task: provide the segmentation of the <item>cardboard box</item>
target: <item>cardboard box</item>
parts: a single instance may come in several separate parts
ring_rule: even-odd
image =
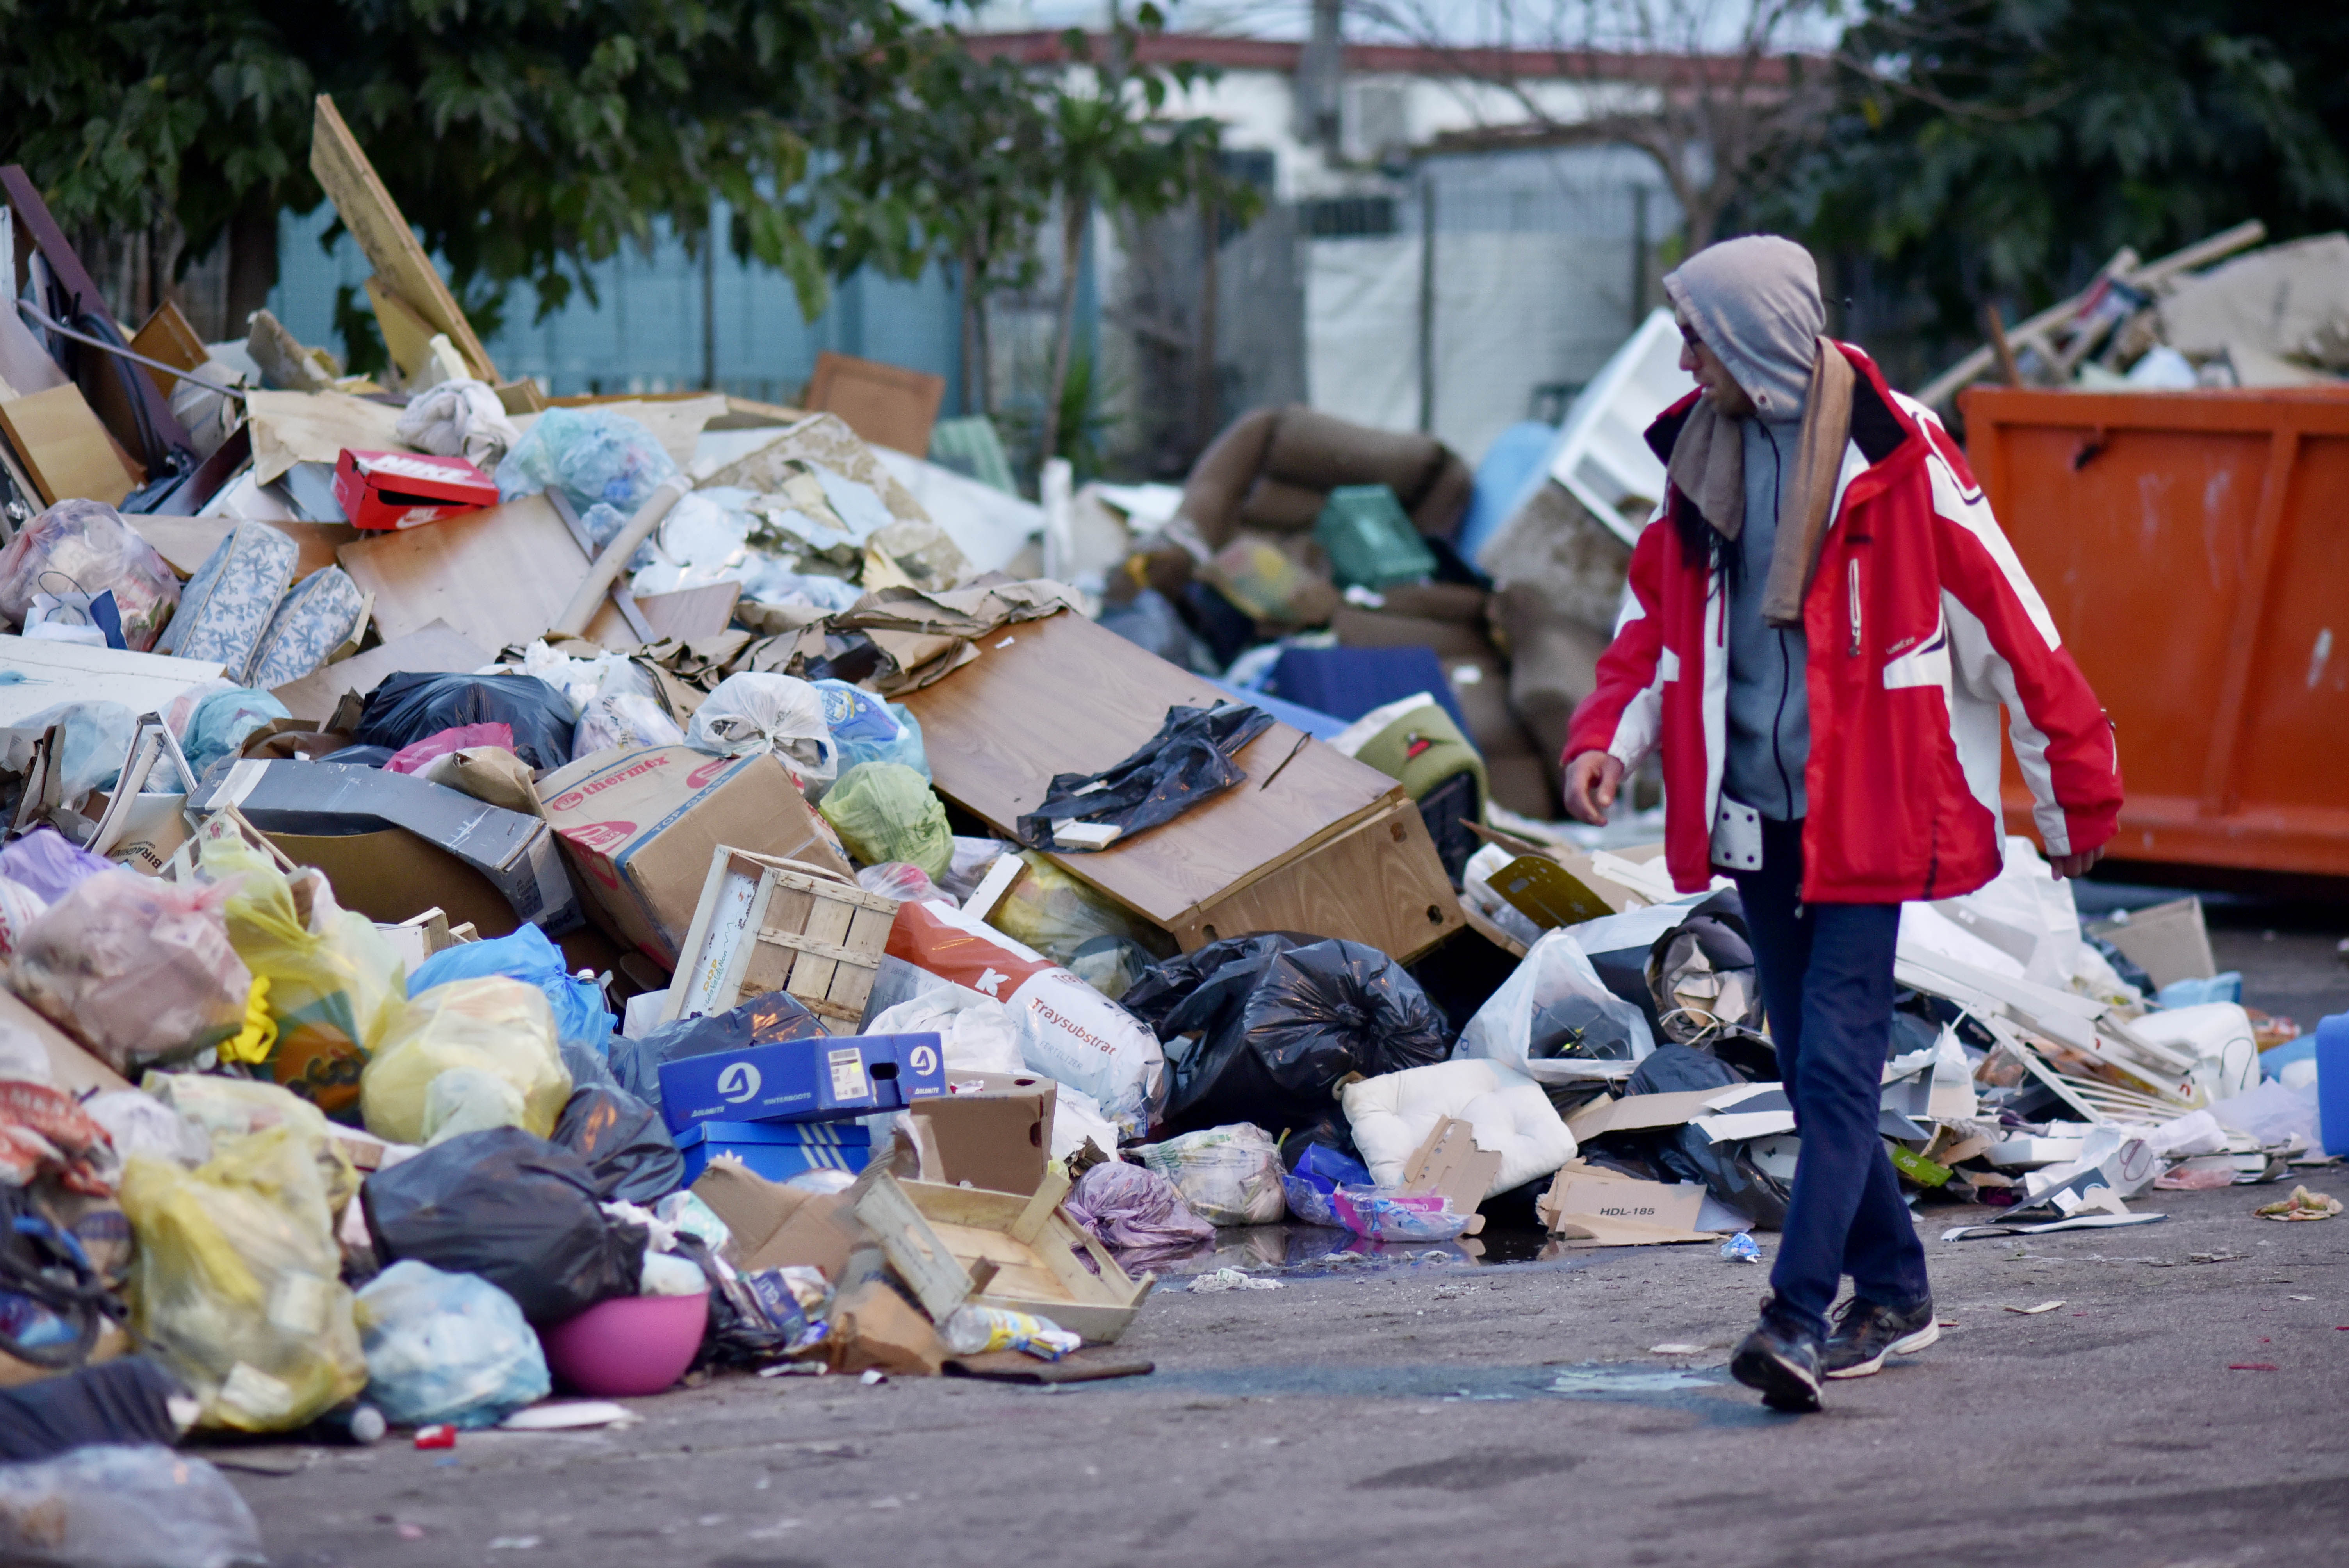
[[[1707,1101],[1722,1095],[1724,1089],[1713,1088],[1627,1096],[1598,1099],[1567,1119],[1567,1125],[1578,1145],[1608,1133],[1679,1126],[1706,1114]]]
[[[401,828],[439,847],[484,876],[503,898],[516,918],[558,933],[578,920],[577,903],[551,830],[536,819],[501,809],[414,777],[367,767],[254,758],[235,762],[223,777],[199,790],[189,805],[201,814],[235,805],[252,824],[266,832],[326,836]],[[350,904],[380,921],[388,917],[354,899]]]
[[[735,1265],[745,1274],[772,1267],[802,1265],[821,1268],[836,1284],[843,1278],[851,1254],[872,1241],[854,1212],[854,1191],[819,1194],[770,1181],[734,1161],[715,1158],[690,1189],[724,1221],[731,1233]]]
[[[921,1179],[1026,1196],[1035,1191],[1042,1181],[1049,1156],[1057,1085],[1033,1088],[954,1094],[920,1102],[910,1108],[915,1137],[921,1158]]]
[[[377,831],[329,836],[271,832],[267,840],[297,865],[316,867],[326,873],[341,905],[381,924],[398,925],[430,910],[441,910],[451,926],[471,926],[482,939],[510,934],[520,923],[495,886],[479,872],[440,847],[398,827]]]
[[[2105,938],[2146,973],[2157,988],[2185,978],[2209,978],[2217,973],[2199,898],[2191,896],[2127,913],[2126,919],[2116,918],[2090,926],[2090,934]]]
[[[1536,1207],[1551,1233],[1573,1246],[1600,1247],[1709,1241],[1717,1237],[1694,1228],[1707,1191],[1702,1183],[1662,1183],[1639,1181],[1576,1162],[1563,1167]]]
[[[336,462],[334,494],[352,525],[364,530],[398,531],[497,504],[500,498],[496,482],[465,459],[402,452],[344,449]]]
[[[842,1122],[712,1121],[698,1122],[676,1136],[675,1143],[685,1158],[687,1183],[698,1181],[716,1157],[730,1156],[746,1169],[769,1181],[782,1181],[811,1170],[825,1169],[861,1172],[871,1154],[871,1131],[864,1126]]]
[[[860,1116],[906,1109],[916,1101],[945,1094],[941,1038],[936,1033],[889,1036],[827,1037],[753,1045],[664,1062],[659,1069],[664,1117],[673,1134],[705,1121],[805,1121]]]
[[[825,1347],[827,1362],[834,1372],[854,1373],[874,1368],[902,1375],[937,1376],[948,1354],[934,1325],[885,1282],[875,1278],[844,1291],[833,1305]]]
[[[823,866],[853,879],[853,872],[782,764],[769,754],[724,758],[678,745],[604,751],[548,774],[539,784],[547,822],[560,837],[601,923],[671,970],[677,967],[717,850],[722,845]]]

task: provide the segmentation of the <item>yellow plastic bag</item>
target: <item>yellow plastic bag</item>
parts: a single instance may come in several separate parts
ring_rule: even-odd
[[[330,1212],[338,1215],[358,1189],[358,1177],[323,1113],[312,1103],[276,1085],[214,1075],[150,1070],[140,1082],[141,1090],[205,1130],[216,1155],[233,1142],[283,1128],[290,1129],[316,1164]]]
[[[353,1296],[338,1279],[341,1260],[320,1171],[296,1126],[283,1126],[233,1140],[207,1164],[190,1173],[169,1161],[136,1155],[128,1161],[119,1194],[139,1244],[129,1283],[130,1326],[141,1345],[160,1355],[203,1403],[200,1424],[247,1431],[293,1430],[360,1393],[367,1381],[366,1363],[353,1319]]]
[[[1171,957],[1178,948],[1163,930],[1132,914],[1037,851],[1024,851],[1020,857],[1027,867],[989,913],[987,923],[1066,967],[1081,945],[1096,938],[1109,936],[1134,942],[1154,957]]]
[[[420,1144],[430,1136],[429,1089],[433,1079],[452,1069],[474,1069],[506,1080],[521,1096],[524,1128],[540,1138],[551,1137],[572,1083],[562,1059],[551,1008],[538,987],[502,976],[488,976],[437,985],[410,999],[401,1022],[366,1068],[361,1083],[361,1106],[367,1130],[395,1142]]]
[[[200,854],[202,872],[213,881],[240,878],[223,910],[231,944],[254,975],[268,978],[267,1009],[279,1032],[271,1067],[275,1080],[334,1115],[354,1107],[365,1062],[398,1022],[405,1005],[406,971],[398,953],[365,915],[341,909],[324,873],[307,867],[288,877],[264,853],[237,837],[225,835],[206,841]]]

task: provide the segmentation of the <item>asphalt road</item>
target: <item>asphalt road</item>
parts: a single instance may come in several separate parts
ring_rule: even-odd
[[[288,1474],[233,1471],[278,1564],[751,1568],[864,1563],[1220,1563],[2047,1564],[2068,1568],[2222,1568],[2342,1562],[2349,1529],[2349,1458],[2339,1435],[2349,1388],[2349,1220],[2283,1225],[2251,1217],[2272,1187],[2146,1195],[2167,1222],[2122,1231],[1943,1243],[1947,1212],[1922,1222],[1945,1328],[1942,1344],[1873,1379],[1833,1385],[1823,1415],[1777,1417],[1723,1377],[1727,1348],[1749,1323],[1766,1271],[1697,1247],[1626,1250],[1495,1266],[1454,1262],[1290,1280],[1281,1290],[1154,1295],[1124,1343],[1157,1362],[1154,1375],[1058,1391],[942,1379],[723,1378],[640,1402],[637,1426],[582,1435],[464,1434],[456,1450],[248,1449],[214,1456]],[[2349,1195],[2349,1169],[2332,1167],[2312,1183]]]

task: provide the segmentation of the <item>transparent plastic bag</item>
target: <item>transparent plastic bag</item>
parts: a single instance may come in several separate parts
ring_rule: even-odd
[[[1069,1216],[1103,1243],[1126,1254],[1186,1253],[1215,1242],[1215,1226],[1194,1212],[1178,1188],[1164,1176],[1148,1167],[1113,1159],[1091,1166],[1079,1177],[1064,1204]]]
[[[458,944],[429,957],[408,980],[409,995],[415,995],[454,981],[500,975],[540,988],[550,1004],[558,1039],[601,1042],[616,1030],[616,1020],[605,1003],[602,989],[593,981],[577,978],[569,972],[563,954],[540,927],[524,923],[506,936]]]
[[[1449,1199],[1441,1195],[1403,1196],[1379,1189],[1341,1185],[1336,1189],[1330,1205],[1339,1222],[1358,1235],[1378,1242],[1453,1240],[1464,1231],[1470,1216],[1454,1212]]]
[[[209,695],[195,707],[181,742],[191,770],[200,778],[220,758],[237,755],[251,733],[275,720],[291,717],[285,705],[266,691],[240,687]]]
[[[92,499],[67,499],[51,506],[23,527],[0,553],[0,614],[19,625],[26,619],[36,593],[114,593],[125,645],[133,652],[150,652],[181,597],[181,583],[163,558],[109,504]]]
[[[614,748],[684,744],[686,734],[655,697],[631,693],[597,696],[583,707],[574,732],[572,758],[574,761]]]
[[[1194,1212],[1213,1225],[1248,1225],[1278,1222],[1285,1216],[1284,1171],[1277,1140],[1254,1124],[1241,1123],[1185,1134],[1161,1143],[1143,1146],[1139,1151],[1147,1167],[1174,1183]]]
[[[825,724],[839,748],[842,770],[867,762],[895,762],[912,768],[926,780],[934,779],[924,748],[919,722],[905,705],[889,702],[844,681],[825,679],[809,683],[821,698]]]
[[[26,929],[10,962],[9,986],[16,995],[75,1036],[119,1072],[160,1058],[196,1054],[241,1032],[253,975],[231,945],[221,911],[232,889],[165,882],[117,868],[82,882]]]
[[[678,477],[679,468],[645,425],[626,416],[603,410],[557,407],[543,413],[498,466],[496,475],[502,501],[509,501],[552,488],[560,488],[582,515],[599,503],[608,504],[626,516],[633,516],[663,481]]]
[[[140,1157],[127,1162],[119,1199],[139,1243],[130,1283],[131,1327],[140,1342],[159,1353],[202,1402],[202,1424],[248,1431],[292,1430],[358,1395],[367,1377],[327,1195],[318,1167],[296,1128],[281,1127],[226,1144],[209,1163],[191,1173],[168,1161]]]
[[[0,960],[13,954],[22,935],[48,909],[48,902],[33,891],[4,875],[0,875]]]
[[[1498,990],[1485,1003],[1462,1032],[1455,1056],[1495,1060],[1546,1084],[1624,1078],[1654,1049],[1653,1035],[1640,1008],[1613,994],[1599,978],[1568,926],[1545,933]],[[1607,1042],[1594,1053],[1574,1045],[1572,1054],[1563,1054],[1559,1044],[1588,1037]]]
[[[202,872],[216,882],[236,879],[224,910],[230,942],[254,975],[267,978],[266,1007],[278,1033],[269,1065],[275,1079],[332,1115],[355,1107],[362,1068],[405,1011],[405,968],[396,950],[366,916],[339,908],[325,873],[305,867],[288,877],[265,855],[233,834],[208,840],[199,853]]]
[[[838,832],[846,849],[866,866],[900,860],[914,864],[935,880],[945,873],[952,861],[952,839],[942,803],[921,775],[902,764],[865,763],[848,771],[823,797],[819,810]]]
[[[840,753],[825,721],[823,696],[812,684],[789,676],[765,672],[742,672],[722,679],[696,711],[688,728],[686,743],[704,751],[733,757],[771,751],[792,769],[814,799],[839,773]]]
[[[358,1293],[355,1313],[368,1370],[367,1398],[395,1426],[448,1423],[462,1428],[492,1427],[507,1415],[550,1394],[551,1379],[538,1339],[512,1296],[476,1274],[446,1273],[419,1260],[395,1262]]]
[[[229,1568],[233,1564],[266,1563],[256,1520],[235,1488],[208,1460],[162,1446],[108,1444],[81,1448],[42,1461],[0,1467],[0,1562],[33,1568]]]
[[[535,986],[503,976],[487,976],[440,985],[412,996],[400,1023],[364,1071],[360,1100],[367,1130],[395,1142],[422,1144],[429,1134],[428,1098],[433,1078],[452,1068],[473,1068],[492,1074],[511,1084],[523,1100],[524,1129],[540,1139],[551,1137],[572,1084],[559,1050],[553,1016],[544,995]]]
[[[1097,938],[1123,938],[1145,949],[1158,947],[1158,956],[1172,956],[1176,948],[1164,932],[1135,918],[1039,851],[1026,851],[1019,856],[1028,867],[987,916],[989,924],[1070,968],[1079,950]]]
[[[920,867],[903,861],[889,861],[865,868],[857,873],[858,884],[865,890],[903,903],[941,901],[949,908],[959,908],[959,901],[943,892]]]
[[[51,726],[61,727],[58,748],[51,764],[58,769],[60,799],[70,806],[90,790],[113,788],[137,727],[137,717],[123,704],[103,700],[69,702],[47,707],[7,727],[24,740],[24,758],[29,760],[29,745]]]
[[[1004,1350],[1019,1350],[1044,1360],[1055,1362],[1082,1346],[1081,1336],[1063,1329],[1048,1318],[1007,1309],[967,1304],[955,1309],[939,1327],[947,1349],[957,1356],[972,1356]]]
[[[276,1085],[208,1074],[150,1071],[141,1081],[141,1091],[202,1132],[215,1153],[240,1140],[289,1127],[316,1165],[329,1208],[338,1213],[357,1190],[358,1177],[326,1118],[314,1104]]]

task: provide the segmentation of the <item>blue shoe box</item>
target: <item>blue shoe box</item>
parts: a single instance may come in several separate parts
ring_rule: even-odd
[[[896,1110],[946,1094],[941,1039],[936,1033],[887,1036],[814,1037],[693,1056],[662,1064],[659,1072],[665,1121],[674,1135],[703,1121],[757,1122],[827,1120]]]
[[[750,1122],[702,1121],[688,1129],[675,1140],[686,1165],[685,1186],[698,1181],[712,1160],[721,1154],[732,1156],[755,1174],[778,1183],[810,1171],[828,1169],[857,1174],[870,1160],[871,1130],[853,1122]]]

